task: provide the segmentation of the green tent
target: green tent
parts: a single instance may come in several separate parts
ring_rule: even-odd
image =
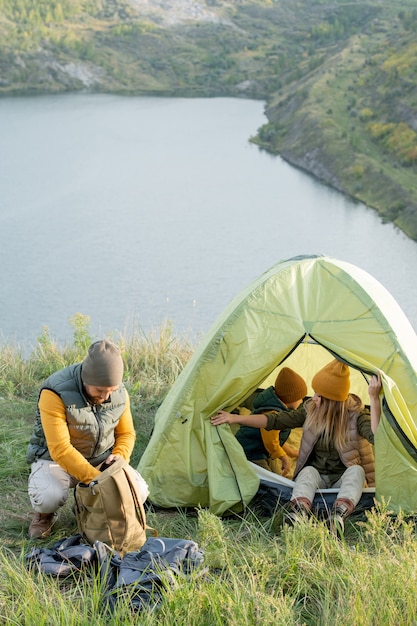
[[[213,427],[208,419],[219,409],[232,410],[258,388],[272,384],[281,365],[288,366],[299,372],[309,384],[315,372],[336,356],[351,367],[351,389],[368,404],[367,381],[371,373],[381,370],[384,390],[383,413],[375,440],[376,474],[376,497],[389,503],[391,511],[417,512],[417,337],[410,323],[394,299],[378,281],[354,265],[324,256],[300,256],[279,263],[262,275],[229,304],[209,331],[172,387],[156,414],[154,432],[137,468],[149,484],[151,501],[161,507],[207,507],[217,515],[229,510],[239,510],[251,501],[258,489],[260,479],[254,466],[247,461],[243,451],[229,426]]]

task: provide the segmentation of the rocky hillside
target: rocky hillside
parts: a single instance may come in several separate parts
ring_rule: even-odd
[[[384,220],[393,222],[413,239],[417,240],[417,188],[416,184],[417,162],[417,96],[416,87],[417,53],[416,33],[417,25],[417,10],[384,13],[380,10],[370,12],[366,26],[335,45],[334,50],[324,58],[322,63],[301,78],[286,85],[269,99],[268,116],[270,123],[260,130],[257,141],[271,151],[280,154],[290,162],[310,172],[331,185],[377,209]]]
[[[71,90],[109,91],[122,93],[197,96],[232,95],[265,98],[265,91],[262,83],[263,45],[246,9],[266,2],[236,2],[184,0],[40,0],[0,0],[0,93],[38,93]],[[276,28],[268,29],[266,41],[276,32]],[[261,9],[261,22],[268,26]]]
[[[417,241],[417,104],[416,100],[417,48],[417,8],[414,0],[299,0],[293,3],[286,0],[16,0],[0,0],[0,95],[27,94],[83,90],[126,94],[248,97],[266,100],[268,121],[252,140],[335,187],[375,208],[385,220],[392,221]]]

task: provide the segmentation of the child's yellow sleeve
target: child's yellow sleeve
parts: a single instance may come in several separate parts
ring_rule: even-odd
[[[260,430],[263,443],[270,456],[273,460],[281,458],[286,455],[286,453],[281,446],[279,442],[279,430],[268,430],[261,428]]]

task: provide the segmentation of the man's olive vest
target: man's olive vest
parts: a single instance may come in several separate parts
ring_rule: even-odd
[[[40,391],[49,390],[57,394],[64,403],[71,444],[95,466],[95,460],[113,447],[115,440],[114,431],[126,407],[126,391],[122,383],[116,391],[111,393],[110,399],[102,404],[94,405],[90,404],[84,394],[81,376],[81,363],[65,368],[51,375],[44,383]],[[51,460],[41,422],[40,412],[38,404],[34,428],[27,451],[27,460],[30,464],[38,458]]]

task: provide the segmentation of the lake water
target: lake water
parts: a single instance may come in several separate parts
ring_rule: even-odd
[[[238,99],[166,99],[77,94],[73,95],[0,99],[0,181],[0,343],[16,343],[31,350],[45,325],[60,344],[72,339],[69,319],[77,312],[90,316],[92,334],[148,332],[171,320],[175,333],[197,340],[212,324],[228,302],[258,276],[280,260],[303,254],[325,254],[356,264],[375,276],[393,295],[417,329],[417,289],[412,270],[417,266],[417,245],[390,224],[384,224],[373,210],[354,202],[247,141],[265,121],[262,102]]]

